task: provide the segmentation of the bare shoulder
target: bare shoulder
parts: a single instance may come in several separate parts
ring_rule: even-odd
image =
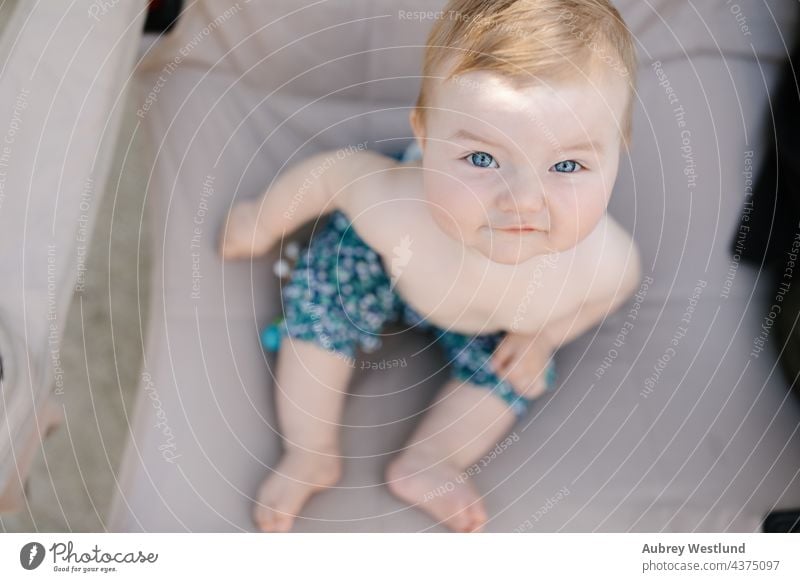
[[[337,160],[332,166],[327,180],[328,188],[330,188],[334,207],[351,217],[357,215],[361,209],[375,203],[380,196],[385,195],[388,170],[397,167],[398,163],[395,159],[373,151],[367,150],[352,151],[346,150],[339,150],[330,153],[330,157]]]
[[[626,296],[638,286],[642,275],[641,256],[634,239],[613,217],[606,213],[596,229],[586,238],[580,263],[584,267],[582,271],[594,280],[587,286],[587,300],[620,295]]]

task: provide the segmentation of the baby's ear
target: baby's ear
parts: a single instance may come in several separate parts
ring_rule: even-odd
[[[424,152],[425,142],[425,130],[423,117],[417,108],[413,108],[409,115],[409,119],[412,130],[417,140],[419,146]]]

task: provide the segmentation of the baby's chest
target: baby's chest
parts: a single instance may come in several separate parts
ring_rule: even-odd
[[[543,257],[533,265],[517,266],[492,265],[473,258],[460,247],[452,246],[441,240],[426,240],[424,235],[405,236],[395,233],[398,240],[393,244],[382,244],[377,248],[395,290],[405,302],[437,326],[450,328],[461,333],[489,333],[512,330],[521,333],[535,333],[553,318],[560,318],[577,308],[578,303],[569,276],[569,268],[559,262],[558,255]]]
[[[464,328],[463,331],[488,333],[502,330],[523,333],[536,333],[551,320],[563,317],[578,305],[561,271],[551,266],[544,266],[531,272],[519,272],[512,275],[492,273],[476,274],[467,268],[459,270],[446,267],[433,261],[425,267],[420,263],[409,269],[398,284],[398,290],[407,301],[429,316],[432,320]]]
[[[581,257],[574,253],[561,253],[542,256],[530,264],[509,266],[490,263],[472,255],[461,245],[445,236],[428,217],[413,206],[394,205],[391,212],[383,212],[387,206],[374,206],[355,223],[360,235],[380,256],[395,292],[416,311],[435,325],[463,333],[489,333],[512,330],[521,333],[536,333],[550,321],[563,317],[575,311],[580,303],[579,266],[575,263]]]

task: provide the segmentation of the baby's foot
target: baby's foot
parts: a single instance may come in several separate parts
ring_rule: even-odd
[[[391,464],[387,471],[387,479],[390,490],[401,499],[426,511],[437,521],[458,532],[475,532],[480,530],[487,520],[486,511],[477,491],[464,473],[444,462],[437,463],[426,458],[412,454],[405,454]]]
[[[266,532],[288,532],[291,528],[295,517],[312,495],[333,485],[339,480],[341,472],[341,459],[334,455],[324,455],[300,451],[293,451],[283,456],[272,474],[264,480],[258,492],[254,514],[254,520],[259,529]]]

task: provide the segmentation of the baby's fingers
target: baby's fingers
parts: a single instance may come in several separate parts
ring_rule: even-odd
[[[537,398],[541,396],[547,392],[547,385],[543,380],[539,379],[529,384],[524,388],[519,390],[521,394],[527,398],[533,399]]]
[[[505,372],[509,365],[514,361],[516,350],[510,345],[502,342],[495,351],[491,359],[491,366],[495,374],[499,375]]]
[[[516,379],[516,384],[518,384],[518,389],[522,394],[528,398],[537,398],[545,393],[551,387],[552,379],[548,363],[542,366],[536,365],[522,371]]]

